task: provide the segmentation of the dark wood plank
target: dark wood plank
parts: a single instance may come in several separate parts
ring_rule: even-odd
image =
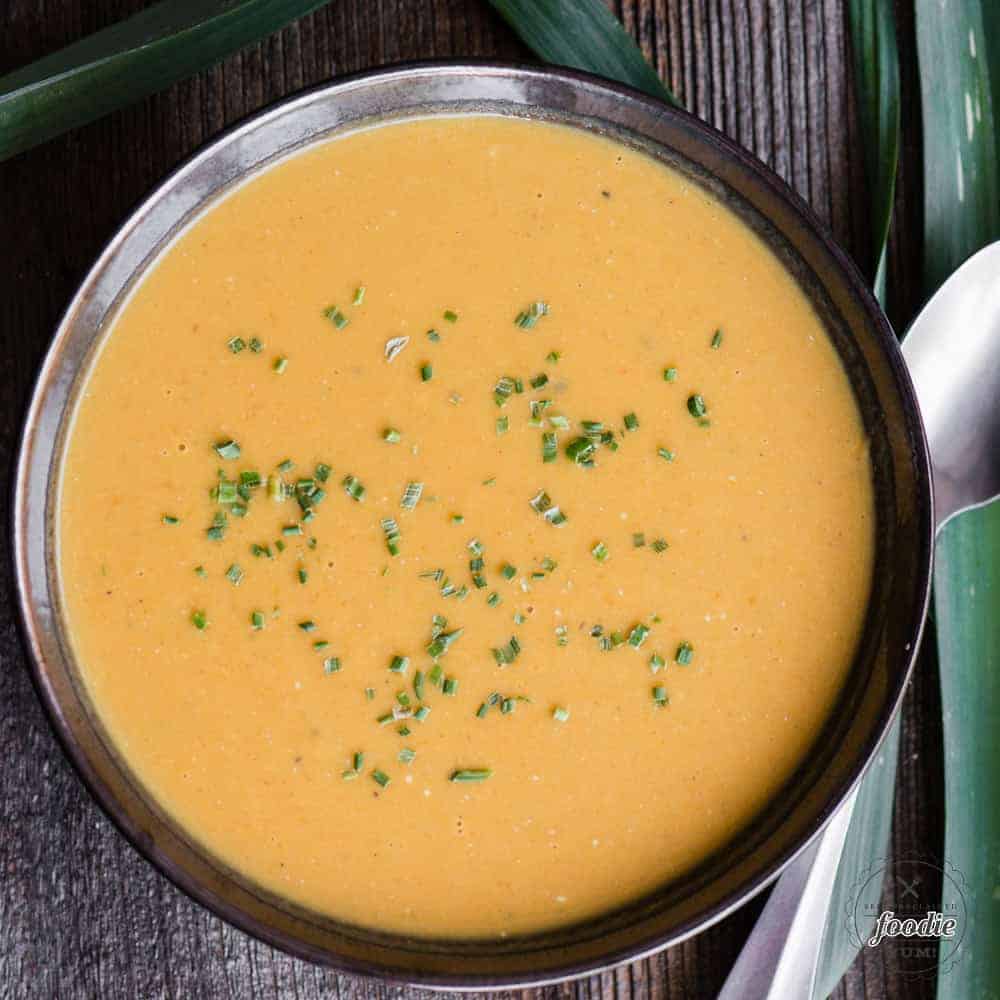
[[[8,600],[0,609],[0,996],[13,998],[294,997],[396,997],[400,990],[341,976],[292,959],[243,936],[195,905],[159,876],[122,840],[88,797],[58,748],[31,687]],[[526,50],[483,2],[457,0],[340,0],[192,80],[0,166],[0,354],[0,455],[9,463],[33,375],[61,310],[95,255],[133,205],[164,173],[225,126],[290,92],[342,74],[403,60],[467,55],[528,59]],[[624,0],[612,5],[662,76],[691,109],[748,147],[789,181],[864,266],[869,254],[863,163],[851,88],[844,0]],[[533,998],[708,998],[717,990],[760,908],[757,902],[679,947],[609,974],[522,995]],[[906,701],[893,850],[901,855],[934,854],[941,843],[940,711],[936,679],[925,662]],[[919,305],[919,136],[911,4],[899,4],[904,89],[904,149],[892,254],[891,316],[899,324]],[[16,66],[139,9],[141,0],[9,0],[0,13],[0,71]],[[902,983],[892,945],[859,958],[836,994],[837,998],[931,997],[931,983]],[[0,589],[11,594],[7,562],[0,565]]]

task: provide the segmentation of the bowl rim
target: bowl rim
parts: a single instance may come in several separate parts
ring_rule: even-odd
[[[35,379],[25,413],[11,485],[11,554],[20,632],[34,686],[64,752],[101,810],[143,857],[191,899],[244,932],[294,956],[343,972],[416,987],[457,991],[530,988],[603,972],[624,962],[642,959],[691,937],[729,915],[769,885],[811,843],[855,788],[879,749],[901,705],[919,648],[929,602],[934,526],[929,452],[915,392],[891,326],[854,263],[802,198],[755,155],[695,115],[625,85],[580,70],[489,59],[462,58],[406,62],[350,74],[296,92],[249,115],[213,136],[174,168],[129,211],[86,274],[63,313]],[[162,200],[179,181],[242,136],[268,120],[295,112],[320,98],[391,80],[416,80],[445,76],[469,77],[500,76],[524,81],[564,83],[572,90],[592,88],[638,107],[646,116],[677,119],[750,174],[808,230],[839,271],[848,290],[870,323],[897,389],[913,443],[913,459],[922,496],[916,498],[925,553],[921,553],[907,659],[883,701],[879,723],[833,798],[827,800],[798,842],[715,905],[684,922],[672,932],[652,934],[630,945],[608,949],[590,960],[551,965],[538,974],[418,973],[320,949],[261,921],[220,896],[193,873],[166,856],[134,822],[74,735],[72,724],[51,683],[41,640],[44,628],[31,602],[31,549],[38,545],[47,553],[52,542],[33,533],[29,497],[37,490],[40,471],[47,479],[59,449],[57,436],[39,435],[39,424],[50,402],[57,361],[73,329],[75,317],[90,290],[147,212]],[[329,136],[335,126],[274,154],[277,161]],[[68,387],[58,407],[60,420],[73,401]],[[252,167],[250,177],[269,167],[269,159]],[[569,109],[541,104],[539,108],[565,112]],[[149,263],[142,259],[134,270],[140,274]],[[46,486],[45,508],[51,499]]]

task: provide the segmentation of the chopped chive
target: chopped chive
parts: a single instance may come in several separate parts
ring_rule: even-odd
[[[660,685],[652,687],[652,697],[657,707],[664,707],[670,702],[665,688]]]
[[[279,554],[285,550],[286,546],[284,542],[280,539],[275,540],[275,547]]]
[[[637,532],[632,534],[633,547],[637,548],[645,546],[645,533]]]
[[[398,756],[399,762],[409,765],[416,758],[416,752],[409,748],[404,748],[399,751]]]
[[[669,367],[664,369],[663,374],[664,381],[671,382],[676,381],[678,374],[678,369],[675,367]]]
[[[264,557],[270,559],[274,557],[268,545],[255,544],[250,545],[250,551],[253,556],[259,558]]]
[[[501,575],[507,580],[513,579],[517,572],[516,567],[509,563],[504,562],[501,567]]]
[[[348,325],[349,321],[345,315],[340,311],[338,307],[334,305],[329,307],[323,311],[323,315],[332,322],[337,329],[343,329]]]
[[[282,535],[286,536],[299,536],[303,534],[301,526],[297,524],[284,525],[281,531]]]
[[[393,444],[398,443],[401,439],[401,433],[397,430],[391,427],[384,430],[382,437],[385,442]]]
[[[358,306],[362,304],[364,300],[366,292],[366,285],[359,285],[356,289],[352,301],[352,305]]]
[[[315,477],[318,481],[326,483],[332,471],[331,467],[327,464],[323,463],[318,463],[315,468]]]
[[[529,383],[532,388],[538,389],[544,387],[549,381],[549,376],[544,372],[538,374],[531,378]]]
[[[553,505],[550,497],[544,490],[540,490],[537,494],[529,500],[529,504],[536,512],[540,514],[550,523],[557,526],[565,522],[568,518],[560,509],[557,505]]]
[[[562,415],[551,415],[548,419],[551,426],[557,430],[568,430],[570,427],[570,422],[568,418]]]
[[[208,624],[207,616],[205,610],[194,610],[191,614],[190,619],[192,624],[199,630],[205,630]]]
[[[494,772],[489,768],[461,768],[453,771],[449,777],[449,781],[455,783],[481,782],[490,778]]]
[[[433,366],[429,363],[425,363],[420,366],[419,370],[421,381],[426,382],[430,381],[433,376]]]
[[[238,564],[234,563],[230,565],[225,574],[226,578],[232,583],[237,586],[243,581],[245,573]]]
[[[665,539],[661,538],[656,538],[651,544],[651,548],[658,554],[666,550],[669,546]]]
[[[392,723],[395,721],[395,717],[392,711],[381,715],[376,718],[376,721],[381,727]]]
[[[552,363],[556,363],[560,360],[561,356],[561,352],[553,350],[546,356],[545,360]]]
[[[657,450],[657,455],[668,462],[673,462],[675,455],[673,451],[664,447],[659,447]]]
[[[561,706],[555,706],[552,711],[552,716],[554,720],[561,723],[569,720],[570,714],[569,710]]]
[[[482,486],[491,487],[496,484],[496,477],[490,477],[482,482]]]
[[[441,338],[439,333],[434,329],[432,328],[427,330],[426,335],[431,342],[439,342]]]
[[[284,373],[288,365],[288,359],[283,356],[277,356],[272,363],[272,369],[275,373],[280,374]]]
[[[494,400],[497,406],[501,407],[505,405],[510,396],[515,392],[516,384],[515,379],[509,376],[505,375],[498,378],[493,390]]]
[[[305,584],[308,580],[308,573],[306,569],[300,566],[297,571],[297,576],[300,584]]]
[[[290,471],[294,468],[294,462],[289,458],[284,459],[276,467],[279,472],[284,473]]]
[[[609,555],[609,551],[606,545],[603,541],[599,541],[591,548],[591,554],[597,561],[602,563],[606,561]]]
[[[464,524],[464,516],[455,512],[448,516],[450,521],[455,524]]]
[[[423,482],[409,482],[406,486],[399,505],[406,510],[413,510],[421,498],[424,486]]]
[[[688,641],[682,641],[678,646],[675,655],[675,662],[680,665],[688,665],[692,662],[694,650],[693,646]]]
[[[699,418],[703,418],[707,412],[707,407],[703,397],[699,394],[692,394],[687,401],[687,408],[692,417]]]
[[[163,514],[160,519],[164,525],[173,526],[177,525],[181,523],[179,518],[173,515]]]
[[[304,620],[298,623],[298,628],[303,631],[309,633],[315,631],[317,627],[315,623],[311,620]]]
[[[650,628],[644,624],[640,623],[634,626],[630,632],[627,640],[629,645],[636,649],[640,648],[650,633]]]
[[[324,660],[323,665],[324,673],[328,675],[334,673],[339,672],[341,668],[341,660],[337,657],[331,657]]]
[[[348,474],[342,481],[342,485],[346,493],[353,499],[359,502],[363,500],[366,494],[366,489],[360,481],[354,475]]]
[[[446,676],[442,685],[442,693],[448,696],[452,696],[456,694],[458,689],[459,683],[456,677],[450,676]]]
[[[654,653],[650,656],[649,663],[651,672],[655,674],[666,665],[663,657],[658,653]]]
[[[502,647],[490,649],[493,657],[498,666],[505,666],[513,663],[517,658],[522,648],[519,641],[516,636],[511,636],[510,640]]]
[[[373,779],[381,788],[385,788],[390,784],[391,780],[390,776],[381,770],[378,769],[373,770],[371,775]]]
[[[723,340],[723,332],[721,329],[717,329],[712,336],[710,344],[711,349],[718,349],[721,347]]]
[[[559,563],[549,557],[544,557],[541,562],[541,567],[546,573],[550,573],[556,569]]]
[[[342,780],[356,780],[359,776],[359,771],[351,769],[347,769],[341,772],[341,776]]]
[[[214,445],[214,449],[221,459],[232,460],[239,458],[241,453],[241,448],[235,440],[229,439],[227,440],[218,442]]]
[[[404,691],[398,691],[395,696],[398,704],[404,709],[408,709],[410,706],[410,700],[408,694]]]
[[[448,322],[453,323],[457,322],[458,318],[458,314],[452,310],[449,309],[444,311],[442,315],[444,319]]]
[[[639,426],[639,422],[637,416],[633,411],[624,416],[624,425],[627,431],[635,431]]]
[[[593,466],[596,447],[595,442],[588,437],[582,436],[575,438],[568,442],[565,448],[565,455],[574,463],[587,467]]]
[[[207,538],[214,541],[221,540],[225,535],[227,520],[225,513],[219,510],[213,517],[211,525],[206,531]]]
[[[237,354],[241,352],[245,349],[246,345],[245,341],[240,336],[235,336],[228,340],[226,345],[232,354]]]
[[[409,658],[404,656],[394,655],[391,660],[388,668],[390,671],[400,675],[405,675],[408,669],[409,663]]]
[[[330,643],[326,640],[315,640],[312,644],[313,649],[320,651],[325,649],[329,647]]]
[[[549,308],[546,302],[542,301],[535,301],[526,308],[517,314],[514,320],[515,325],[523,329],[531,329],[537,324],[538,320],[548,314]]]
[[[556,460],[558,452],[557,438],[555,432],[543,432],[542,437],[542,459],[543,463],[550,463]]]
[[[194,569],[195,574],[204,579],[207,575],[207,572],[202,565],[197,565]]]
[[[372,701],[375,697],[375,690],[368,686],[365,690],[365,697],[367,701]]]
[[[252,337],[248,343],[249,350],[254,353],[259,353],[265,348],[263,343],[258,337]]]
[[[384,352],[386,361],[390,363],[394,360],[407,345],[410,339],[409,336],[398,336],[388,339],[385,345]]]
[[[494,591],[487,598],[486,604],[490,607],[497,607],[502,603],[502,599],[498,593]]]
[[[220,480],[217,484],[210,492],[211,497],[221,504],[232,504],[237,502],[239,498],[239,491],[236,482],[231,480]]]
[[[400,548],[399,544],[400,540],[400,532],[396,521],[391,518],[386,518],[381,520],[381,524],[387,548],[391,556],[395,557],[399,554]]]
[[[431,657],[435,660],[444,655],[450,647],[461,635],[464,630],[461,628],[446,632],[441,632],[434,636],[425,649]],[[432,677],[435,671],[432,670]]]
[[[496,430],[496,434],[499,436],[507,433],[509,426],[509,418],[506,416],[497,417],[495,422]]]
[[[265,616],[260,610],[254,610],[250,616],[250,622],[253,630],[259,630],[263,629],[265,622]]]
[[[425,676],[423,670],[417,670],[414,675],[412,684],[415,696],[419,701],[423,699]]]

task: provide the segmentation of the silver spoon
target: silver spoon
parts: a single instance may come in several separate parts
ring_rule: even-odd
[[[902,350],[917,393],[930,449],[937,530],[953,515],[986,504],[1000,496],[1000,372],[1000,245],[999,241],[978,252],[954,272],[923,308],[904,339]],[[814,995],[824,927],[829,915],[833,887],[857,795],[857,785],[826,826],[784,870],[719,995],[719,1000],[810,1000]]]

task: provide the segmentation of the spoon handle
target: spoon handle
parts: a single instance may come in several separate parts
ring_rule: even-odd
[[[813,994],[822,943],[833,887],[858,793],[856,788],[843,803],[826,826],[782,873],[721,991],[717,1000],[808,1000]]]

